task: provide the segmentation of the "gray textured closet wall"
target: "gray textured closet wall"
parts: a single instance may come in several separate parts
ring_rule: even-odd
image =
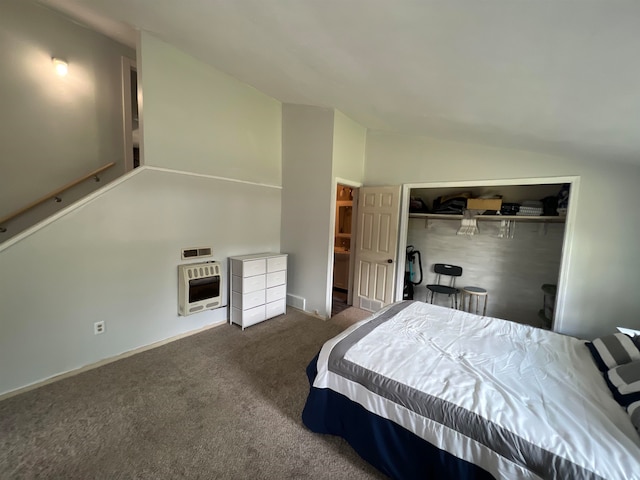
[[[414,300],[426,300],[426,283],[434,283],[433,263],[448,263],[463,266],[463,276],[457,280],[456,286],[474,285],[487,289],[489,294],[487,315],[540,326],[538,312],[543,306],[543,293],[540,286],[545,283],[557,284],[560,266],[564,232],[564,224],[546,224],[546,230],[543,223],[517,222],[513,239],[498,238],[500,221],[478,221],[479,232],[472,236],[456,235],[461,225],[461,220],[450,220],[409,218],[408,245],[412,245],[421,252],[424,275],[423,283],[415,288]],[[446,297],[441,296],[434,303],[448,305]]]

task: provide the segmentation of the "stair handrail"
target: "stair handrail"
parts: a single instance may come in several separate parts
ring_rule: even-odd
[[[43,196],[23,207],[9,214],[4,217],[0,218],[0,233],[7,231],[2,225],[7,222],[23,214],[48,200],[56,197],[65,191],[81,183],[90,178],[95,177],[96,181],[100,181],[97,175],[114,166],[116,162],[111,162],[88,173]]]

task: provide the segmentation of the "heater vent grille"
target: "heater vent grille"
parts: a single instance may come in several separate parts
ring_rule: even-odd
[[[181,253],[182,259],[188,259],[208,257],[212,256],[212,247],[194,247],[192,248],[184,248]]]

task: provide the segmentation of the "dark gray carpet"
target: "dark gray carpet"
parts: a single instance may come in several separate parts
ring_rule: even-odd
[[[291,309],[288,314],[241,331],[238,327],[225,325],[28,392],[0,402],[0,479],[7,479],[282,479],[372,479],[385,477],[366,463],[340,438],[312,433],[303,426],[300,416],[308,390],[305,368],[324,342],[345,327],[345,320],[323,322]]]

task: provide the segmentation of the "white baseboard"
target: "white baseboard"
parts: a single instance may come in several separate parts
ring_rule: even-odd
[[[322,315],[311,312],[304,311],[304,313],[315,318],[325,321],[329,320],[329,316]]]
[[[287,305],[291,306],[299,310],[305,311],[306,301],[306,299],[297,295],[295,295],[287,293],[287,299],[286,301]]]
[[[303,312],[308,315],[323,320],[328,320],[330,316],[321,315],[317,310],[313,312],[306,310],[306,299],[300,296],[291,294],[288,293],[286,299],[287,306]]]
[[[229,322],[225,319],[195,330],[181,334],[144,346],[99,361],[43,380],[34,383],[5,393],[0,395],[0,401],[38,388],[79,374],[137,354],[149,350],[153,349],[207,330],[227,324]]]

